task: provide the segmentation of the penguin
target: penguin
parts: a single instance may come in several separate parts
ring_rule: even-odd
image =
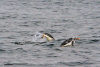
[[[43,33],[42,38],[45,38],[49,41],[55,40],[53,36],[47,33]]]
[[[70,38],[66,40],[59,46],[61,47],[74,46],[75,40],[80,40],[80,38]]]

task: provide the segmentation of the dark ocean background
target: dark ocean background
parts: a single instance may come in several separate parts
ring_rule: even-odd
[[[100,0],[0,0],[0,67],[100,67]],[[55,41],[49,42],[32,42],[32,36],[37,32],[41,32],[39,31],[47,32],[45,33],[50,33],[55,39]],[[78,41],[76,41],[75,46],[71,47],[63,47],[65,48],[60,47],[60,44],[66,39],[71,37],[78,37],[81,39]],[[22,43],[23,44],[18,44],[18,43]]]

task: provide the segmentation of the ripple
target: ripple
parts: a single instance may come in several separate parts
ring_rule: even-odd
[[[53,50],[58,51],[63,51],[59,48],[56,48]]]
[[[91,54],[91,51],[78,51],[81,53],[86,53],[84,54],[88,53],[86,54]]]
[[[70,66],[74,66],[87,65],[94,64],[94,63],[86,61],[82,61],[78,62],[60,62],[58,63]]]
[[[27,63],[6,63],[3,65],[27,65]]]
[[[100,40],[96,39],[93,39],[88,42],[90,43],[96,43],[100,41]]]
[[[96,42],[100,41],[96,39],[90,41]]]
[[[45,46],[52,48],[53,47],[54,47],[55,44],[49,44]]]
[[[3,52],[7,50],[1,49],[0,48],[0,52]]]
[[[55,65],[53,64],[34,64],[22,63],[5,63],[4,65],[8,67],[9,66],[17,67],[15,66],[22,67],[34,67],[32,66],[37,67],[53,67],[51,66],[55,67]]]
[[[24,25],[20,25],[18,26],[28,27],[30,26],[26,24],[22,24]]]
[[[56,41],[63,41],[67,39],[65,39],[59,39]]]
[[[57,1],[59,2],[55,2],[56,5],[63,6],[64,4],[63,3],[65,2],[61,2]]]
[[[53,53],[51,53],[47,55],[48,58],[52,58],[50,57],[54,58],[59,56]]]
[[[50,57],[54,58],[59,56],[52,56],[48,55],[50,56],[46,56],[50,58]]]
[[[10,42],[13,43],[17,45],[24,45],[26,43],[24,42]]]
[[[21,52],[28,52],[22,48],[17,48],[14,50]]]
[[[96,36],[98,35],[94,36],[96,35],[91,36],[95,38],[100,38],[100,36]]]

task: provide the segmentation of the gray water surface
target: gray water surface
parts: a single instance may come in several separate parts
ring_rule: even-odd
[[[0,67],[99,67],[100,65],[100,0],[0,0]],[[40,31],[44,31],[42,32],[50,33],[56,40],[51,42],[37,43],[32,42],[32,35],[35,35],[33,34]],[[64,48],[60,47],[60,44],[66,39],[71,37],[80,37],[81,39],[75,43],[75,46],[71,47],[66,47]],[[25,42],[27,42],[26,43],[19,45],[15,43],[17,42],[21,42],[21,43]],[[27,43],[28,42],[29,40],[29,43]]]

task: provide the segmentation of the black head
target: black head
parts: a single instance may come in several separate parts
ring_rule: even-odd
[[[47,33],[43,33],[46,35],[54,39],[53,36]]]

